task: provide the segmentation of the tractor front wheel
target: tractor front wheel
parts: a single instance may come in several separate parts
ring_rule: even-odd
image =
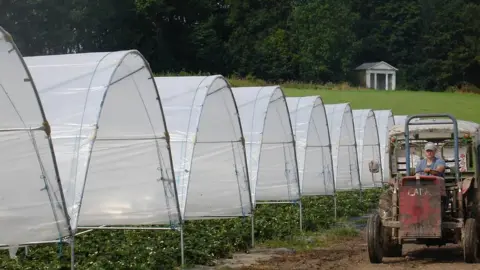
[[[464,261],[467,263],[478,263],[479,259],[478,258],[478,252],[479,244],[478,237],[476,220],[473,218],[468,218],[464,226],[463,231],[463,235],[462,240],[464,256]]]
[[[373,213],[369,218],[367,222],[367,226],[366,231],[367,235],[367,248],[369,256],[370,262],[375,264],[382,263],[383,255],[383,230],[380,217],[378,213]]]

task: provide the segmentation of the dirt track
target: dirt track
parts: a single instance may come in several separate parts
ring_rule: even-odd
[[[480,264],[474,265],[464,263],[462,250],[459,246],[453,245],[445,246],[440,248],[436,247],[425,248],[425,246],[409,245],[404,245],[403,257],[397,258],[385,258],[383,264],[374,265],[369,263],[365,242],[361,236],[352,240],[326,248],[307,252],[295,253],[284,253],[252,265],[238,268],[233,266],[234,269],[250,270],[271,269],[333,269],[337,270],[348,269],[362,270],[381,269],[423,269],[427,270],[440,269],[454,269],[458,270],[471,269],[480,269]]]

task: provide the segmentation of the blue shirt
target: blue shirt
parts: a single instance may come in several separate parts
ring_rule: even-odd
[[[439,166],[447,167],[445,161],[439,158],[435,157],[433,161],[430,165],[427,165],[427,160],[426,158],[421,160],[417,163],[416,169],[416,173],[418,173],[421,175],[425,175],[424,170],[428,167],[433,170],[434,170]],[[440,173],[437,175],[444,178],[444,172]]]

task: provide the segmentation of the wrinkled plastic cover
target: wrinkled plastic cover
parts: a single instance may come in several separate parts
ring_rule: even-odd
[[[412,137],[414,133],[430,132],[447,133],[453,133],[453,124],[441,124],[437,125],[431,124],[426,125],[413,125],[409,126],[409,130]],[[480,144],[480,124],[474,122],[457,119],[457,123],[458,127],[459,137],[463,136],[463,134],[470,134],[470,136],[475,137],[476,142]],[[405,121],[401,124],[396,124],[390,129],[389,136],[395,136],[400,138],[404,138],[405,126]],[[439,119],[432,118],[434,119],[412,119],[409,123],[418,122],[430,122],[434,121],[443,122],[447,122],[451,120],[444,118],[437,118]]]
[[[247,158],[252,193],[252,197],[257,201],[291,201],[300,199],[299,181],[293,133],[288,110],[283,92],[279,86],[271,86],[267,87],[241,87],[232,89],[237,102],[245,138]]]
[[[73,225],[86,226],[159,224],[174,223],[178,222],[178,202],[176,197],[169,151],[165,134],[165,123],[150,70],[143,57],[136,51],[118,51],[119,52],[41,56],[25,58],[37,86],[48,119],[52,128],[52,135],[63,185]]]
[[[330,137],[328,127],[328,123],[324,106],[320,96],[309,96],[307,97],[287,97],[286,99],[291,119],[292,127],[294,131],[296,144],[299,173],[300,185],[302,189],[302,196],[327,195],[333,195],[335,191],[332,159],[331,152]]]
[[[368,109],[364,109],[362,110],[353,110],[355,130],[355,135],[357,143],[357,152],[359,165],[360,177],[362,188],[371,188],[381,186],[382,178],[381,170],[377,173],[370,172],[369,167],[369,162],[374,161],[381,165],[380,146],[377,125],[374,112]]]
[[[331,104],[325,105],[329,128],[332,147],[332,155],[336,190],[343,190],[360,189],[360,184],[357,151],[354,126],[352,111],[348,103],[343,103],[339,104]]]
[[[375,110],[374,112],[377,125],[380,144],[381,162],[383,174],[383,182],[388,182],[390,177],[390,169],[389,146],[389,134],[388,136],[389,131],[394,124],[394,118],[391,110]]]
[[[397,125],[404,125],[405,122],[408,117],[408,115],[396,115],[392,116],[394,117],[394,124]]]
[[[0,130],[0,150],[0,177],[1,181],[0,194],[0,245],[16,245],[32,242],[53,240],[70,235],[69,231],[68,220],[61,195],[62,191],[57,182],[58,176],[55,171],[54,158],[49,140],[44,130],[40,129],[45,120],[42,114],[41,104],[38,99],[35,90],[21,56],[9,33],[0,27]],[[15,131],[11,129],[28,129]]]
[[[173,159],[181,209],[186,219],[199,219],[217,217],[231,217],[247,215],[251,212],[251,205],[249,184],[247,172],[245,151],[242,141],[241,125],[236,106],[230,87],[222,75],[203,77],[194,76],[182,77],[156,77],[155,81],[160,95],[170,135]]]
[[[449,133],[453,132],[453,124],[441,124],[437,125],[433,124],[429,124],[425,125],[415,125],[409,126],[409,132],[420,132],[424,131],[435,132],[444,132]],[[480,125],[474,122],[462,120],[457,119],[458,131],[462,133],[469,133],[472,135],[478,134],[480,130]],[[396,124],[390,129],[389,136],[399,135],[403,135],[405,131],[405,122],[402,124]],[[410,123],[430,122],[435,121],[442,122],[451,121],[448,119],[412,119]]]

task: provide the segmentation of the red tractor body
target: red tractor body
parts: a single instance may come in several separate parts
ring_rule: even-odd
[[[443,178],[432,176],[420,176],[418,179],[414,176],[403,177],[399,189],[399,222],[400,220],[399,236],[404,239],[421,238],[442,238],[442,197],[446,196],[445,189],[445,182]]]

